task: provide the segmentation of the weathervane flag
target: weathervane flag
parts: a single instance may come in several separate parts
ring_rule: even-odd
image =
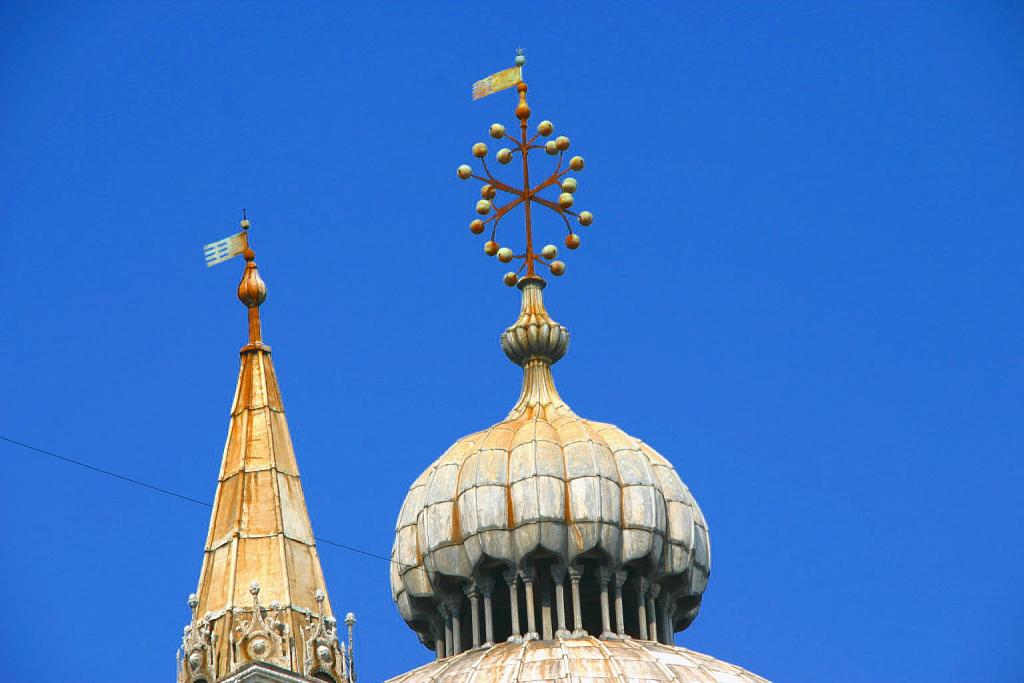
[[[247,246],[247,239],[246,232],[243,231],[218,241],[208,244],[204,246],[204,254],[207,266],[211,267],[243,253]]]
[[[474,83],[472,87],[472,96],[473,100],[477,100],[500,91],[514,86],[518,83],[522,81],[522,71],[521,66],[517,65],[491,75]]]

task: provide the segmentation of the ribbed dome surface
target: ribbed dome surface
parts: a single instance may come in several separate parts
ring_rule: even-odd
[[[488,649],[470,651],[457,656],[434,662],[389,680],[389,683],[515,683],[530,681],[562,681],[602,683],[650,683],[663,682],[686,683],[768,683],[765,679],[741,668],[684,648],[637,640],[602,640],[592,637],[575,639],[556,639],[552,641],[528,641],[524,643],[503,643]]]
[[[578,417],[558,395],[551,374],[551,364],[563,355],[568,345],[568,331],[549,317],[541,298],[542,280],[525,281],[520,319],[501,336],[505,354],[524,368],[523,389],[518,403],[503,421],[458,440],[412,484],[398,519],[392,558],[392,592],[401,615],[427,645],[439,637],[438,607],[481,582],[501,581],[500,571],[522,572],[524,581],[547,591],[547,574],[560,568],[579,568],[583,589],[575,631],[603,632],[587,614],[596,599],[596,577],[603,570],[602,585],[612,585],[611,576],[618,571],[632,582],[626,588],[628,606],[634,607],[633,584],[650,599],[659,598],[657,615],[649,616],[673,631],[685,628],[695,616],[711,569],[707,525],[696,502],[670,463],[649,446],[612,425]],[[618,625],[638,636],[648,633],[646,622],[632,627]]]

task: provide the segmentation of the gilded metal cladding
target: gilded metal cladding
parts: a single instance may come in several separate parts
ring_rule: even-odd
[[[765,679],[742,668],[688,649],[639,640],[602,640],[592,637],[571,639],[559,638],[549,641],[527,641],[523,643],[502,643],[488,649],[478,649],[432,663],[391,679],[386,683],[513,683],[529,681],[550,681],[608,683],[768,683]]]
[[[246,264],[237,295],[249,312],[249,342],[241,351],[241,363],[211,517],[197,593],[189,598],[193,621],[186,627],[179,659],[179,683],[214,682],[255,661],[286,669],[303,676],[325,673],[338,682],[347,681],[352,664],[337,636],[337,624],[330,606],[269,346],[262,343],[259,309],[268,292],[255,264],[255,253],[246,246],[244,253]]]

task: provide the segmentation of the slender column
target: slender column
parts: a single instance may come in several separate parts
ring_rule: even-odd
[[[431,624],[431,631],[434,637],[434,640],[436,659],[440,660],[445,657],[445,650],[444,631],[443,627],[435,621]]]
[[[611,570],[607,566],[603,566],[598,568],[598,577],[600,588],[600,605],[602,621],[602,632],[600,636],[601,639],[613,639],[617,637],[611,630],[608,589],[608,584],[612,574]]]
[[[480,594],[477,584],[474,580],[466,586],[464,590],[470,601],[471,626],[473,646],[474,649],[480,647],[481,643],[479,616],[479,602]]]
[[[648,640],[648,625],[646,611],[646,594],[648,586],[648,580],[641,577],[637,577],[635,584],[637,592],[638,616],[640,634],[640,638],[644,640]]]
[[[518,574],[514,568],[504,572],[503,576],[509,588],[510,598],[511,626],[511,634],[508,639],[511,642],[522,642],[519,614],[518,585]]]
[[[564,590],[564,580],[566,573],[565,565],[553,564],[550,568],[553,581],[556,607],[557,629],[554,635],[558,638],[567,638],[571,635],[566,628]]]
[[[658,583],[651,584],[647,593],[647,606],[648,628],[649,636],[651,640],[657,642],[659,641],[657,624],[658,620],[656,605],[656,599],[660,592],[661,588]]]
[[[658,599],[659,627],[658,630],[660,642],[667,645],[672,645],[672,627],[669,615],[670,596],[668,592],[663,590]]]
[[[544,640],[553,640],[553,627],[551,597],[551,578],[542,574],[538,578],[540,585],[541,597],[541,632]]]
[[[615,572],[613,579],[614,583],[614,604],[617,634],[621,638],[626,637],[623,606],[622,588],[628,576],[628,572],[624,570]]]
[[[520,578],[523,582],[525,590],[525,594],[528,631],[525,636],[525,640],[535,640],[540,638],[536,628],[536,620],[534,600],[534,590],[533,586],[535,575],[534,569],[530,568],[531,569],[519,571]]]
[[[438,610],[444,622],[445,652],[445,657],[450,657],[453,653],[453,649],[451,613],[447,603],[445,602],[438,605]]]
[[[484,612],[484,632],[485,638],[484,647],[491,647],[494,643],[494,639],[492,601],[492,594],[494,586],[494,580],[490,577],[485,577],[480,579],[476,582],[479,589],[483,596]]]
[[[457,655],[462,652],[461,643],[461,608],[462,596],[457,594],[448,598],[449,609],[451,616],[451,624],[453,636],[452,641],[453,654]]]
[[[568,569],[568,573],[571,583],[571,589],[573,608],[573,628],[572,637],[577,638],[587,635],[586,631],[583,629],[582,622],[580,591],[579,585],[583,572],[582,568],[571,565]]]

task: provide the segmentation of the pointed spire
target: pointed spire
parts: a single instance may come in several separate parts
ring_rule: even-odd
[[[248,309],[249,343],[241,349],[241,364],[196,596],[190,600],[193,620],[185,636],[178,683],[215,683],[249,662],[262,662],[289,670],[307,678],[326,673],[336,681],[347,680],[351,666],[330,605],[269,348],[262,342],[259,308],[266,298],[266,287],[257,270],[254,252],[248,244],[249,219],[243,217],[245,270],[238,287],[238,298]]]

